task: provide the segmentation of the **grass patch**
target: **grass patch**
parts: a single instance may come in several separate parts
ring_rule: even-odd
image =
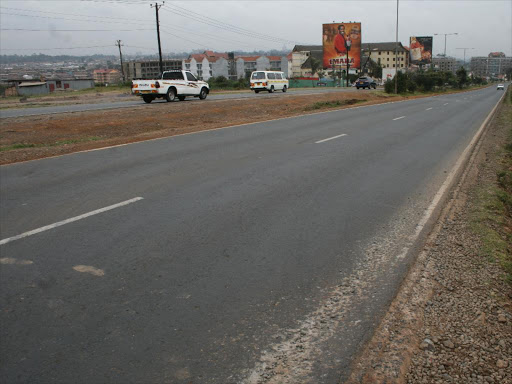
[[[306,111],[309,111],[323,109],[334,108],[343,106],[347,105],[351,105],[359,103],[364,102],[367,100],[365,99],[349,99],[345,100],[333,100],[317,102],[303,109]]]
[[[488,186],[478,191],[471,222],[472,229],[480,238],[482,242],[480,251],[482,256],[499,262],[504,271],[506,281],[512,286],[512,93],[510,89],[496,120],[496,124],[502,124],[508,128],[508,137],[498,160],[499,168],[497,172],[495,185]]]
[[[74,144],[88,142],[101,140],[101,137],[93,136],[94,137],[81,138],[83,139],[65,140],[58,141],[51,143],[42,143],[38,144],[32,143],[18,143],[4,146],[0,146],[0,152],[4,152],[18,149],[31,148],[39,148],[61,146],[65,145]]]

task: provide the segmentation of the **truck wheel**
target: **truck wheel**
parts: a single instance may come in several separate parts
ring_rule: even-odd
[[[282,90],[282,92],[286,92],[287,91],[287,87],[285,84]]]
[[[175,88],[169,87],[165,97],[167,101],[167,102],[171,102],[175,100],[176,96]]]
[[[274,91],[274,86],[272,85],[269,91],[269,93],[273,93]]]
[[[199,97],[199,99],[203,100],[206,99],[208,93],[205,87],[203,87],[200,92]]]
[[[178,96],[178,98],[180,101],[184,101],[186,97],[184,96]]]
[[[254,90],[254,91],[256,94],[260,92],[259,90]]]
[[[143,98],[144,102],[149,104],[150,103],[153,101],[153,97],[148,95],[144,95]]]

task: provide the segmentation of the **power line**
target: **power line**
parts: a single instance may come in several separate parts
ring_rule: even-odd
[[[87,15],[79,14],[75,14],[56,12],[50,11],[34,10],[15,8],[8,7],[4,7],[0,6],[0,9],[4,9],[11,10],[27,12],[40,13],[46,13],[54,15],[59,15],[72,16],[83,17],[103,19],[113,20],[124,20],[129,21],[133,23],[133,19],[108,16]],[[144,19],[137,19],[137,21],[143,21],[152,22],[152,20]]]
[[[277,39],[286,42],[291,43],[295,43],[295,41],[285,39],[277,38],[274,36],[268,35],[258,32],[253,31],[248,29],[239,27],[232,24],[227,23],[210,17],[202,15],[198,13],[179,6],[175,4],[171,4],[171,7],[176,8],[183,12],[197,16],[197,17],[209,20],[215,23],[220,23],[220,24],[230,28],[248,33],[256,35],[267,38]]]
[[[200,17],[184,13],[177,9],[173,9],[173,11],[165,10],[165,12],[175,15],[177,15],[205,24],[221,29],[249,37],[277,43],[291,43],[295,44],[299,42],[293,41],[270,36],[266,35],[258,34],[254,32],[246,32],[246,31],[234,28],[221,22],[213,22]]]
[[[114,29],[104,30],[97,29],[99,30],[91,30],[81,29],[83,30],[75,29],[32,29],[12,28],[1,28],[0,31],[19,31],[42,32],[121,32],[144,31],[148,31],[152,29],[136,29],[118,30]]]
[[[19,14],[6,12],[2,12],[2,14],[9,15],[18,16],[29,17],[38,18],[53,19],[66,20],[82,22],[102,23],[115,24],[122,24],[126,25],[128,24],[133,25],[133,21],[131,22],[114,21],[110,20],[85,20],[68,18],[47,16],[33,15]]]
[[[51,50],[58,50],[77,49],[83,49],[98,48],[113,47],[110,45],[105,45],[101,46],[97,46],[77,47],[64,47],[44,48],[2,48],[2,50]]]

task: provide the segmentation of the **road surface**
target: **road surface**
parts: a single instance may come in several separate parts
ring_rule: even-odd
[[[74,104],[57,106],[11,109],[6,109],[0,110],[0,118],[7,118],[42,115],[100,110],[124,108],[138,106],[148,108],[152,106],[157,108],[159,103],[167,103],[162,99],[158,99],[154,101],[149,105],[145,104],[141,98],[133,96],[129,101],[105,103],[83,104]],[[276,92],[272,94],[266,93],[239,92],[219,94],[214,93],[208,96],[206,100],[200,100],[196,98],[187,98],[185,102],[205,102],[213,100],[229,100],[255,98],[257,99],[273,97],[287,97],[291,95],[301,95],[355,91],[355,88],[317,88],[315,89],[304,89],[290,90],[286,93]],[[360,92],[371,92],[371,90],[360,90]]]
[[[0,381],[7,383],[255,383],[286,378],[293,383],[333,383],[348,376],[351,362],[385,312],[413,258],[415,246],[427,208],[448,173],[502,94],[491,87],[471,92],[321,113],[186,135],[0,167],[0,262],[1,320],[0,337]]]

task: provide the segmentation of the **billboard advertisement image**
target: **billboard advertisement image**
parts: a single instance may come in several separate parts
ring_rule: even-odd
[[[323,69],[341,68],[340,67],[346,68],[347,62],[347,51],[348,53],[348,60],[350,67],[359,69],[361,64],[361,23],[337,23],[323,24]]]
[[[433,37],[429,36],[425,36],[421,37],[410,37],[410,63],[414,65],[427,64],[431,64],[432,60],[432,55]]]

